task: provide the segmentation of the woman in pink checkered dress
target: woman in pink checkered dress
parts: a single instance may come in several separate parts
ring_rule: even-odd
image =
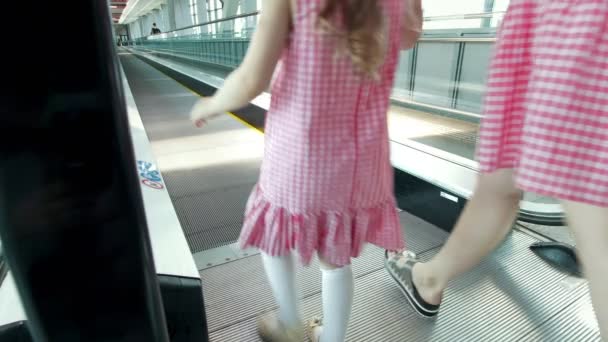
[[[608,0],[512,0],[498,35],[494,57],[490,67],[477,156],[481,171],[477,188],[445,246],[430,262],[420,264],[410,252],[392,256],[387,261],[387,269],[398,281],[412,306],[422,315],[429,317],[437,314],[444,290],[450,280],[476,265],[503,240],[516,216],[522,190],[560,199],[576,237],[578,250],[590,285],[591,295],[602,335],[608,339]]]
[[[350,259],[357,257],[367,242],[391,250],[403,248],[403,240],[393,192],[393,176],[389,158],[389,146],[386,114],[400,50],[413,46],[420,32],[422,19],[420,0],[349,1],[327,0],[265,0],[257,29],[242,65],[232,74],[214,97],[200,101],[193,109],[192,119],[199,126],[218,113],[242,107],[267,88],[273,75],[271,105],[266,118],[265,137],[265,152],[260,179],[249,200],[240,240],[243,247],[253,246],[260,249],[268,278],[280,308],[278,318],[262,320],[258,331],[265,341],[300,341],[303,336],[295,286],[295,272],[291,252],[296,251],[305,266],[317,254],[322,268],[324,325],[318,319],[310,323],[309,336],[314,341],[339,342],[344,340],[353,298],[353,276]]]

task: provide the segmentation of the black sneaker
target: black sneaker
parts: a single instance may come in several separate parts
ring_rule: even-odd
[[[413,282],[412,275],[412,271],[413,267],[417,261],[414,253],[407,251],[389,257],[388,250],[385,253],[385,267],[388,272],[396,282],[398,286],[405,296],[409,303],[420,316],[427,318],[433,318],[439,313],[439,305],[432,305],[423,300],[419,294]]]

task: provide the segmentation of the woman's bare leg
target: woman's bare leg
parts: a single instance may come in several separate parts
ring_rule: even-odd
[[[583,265],[584,271],[588,280],[593,304],[600,328],[600,332],[605,340],[608,340],[608,209],[580,203],[566,201],[563,203],[569,222],[569,226],[573,229],[577,243],[577,250]]]
[[[514,185],[513,171],[509,169],[503,169],[492,173],[480,175],[477,187],[472,197],[467,204],[447,242],[435,257],[429,262],[415,264],[413,271],[413,281],[422,298],[430,304],[437,304],[441,302],[442,294],[448,283],[452,279],[476,266],[487,255],[496,248],[510,230],[517,214],[521,193]]]

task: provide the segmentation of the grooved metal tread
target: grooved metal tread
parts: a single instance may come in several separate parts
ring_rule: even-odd
[[[180,216],[184,216],[189,220],[182,227],[186,235],[204,231],[219,227],[226,227],[237,223],[241,223],[248,197],[253,187],[253,184],[248,184],[194,195],[176,199],[174,202]]]
[[[587,320],[593,315],[584,280],[570,278],[550,268],[528,250],[528,245],[537,240],[515,230],[496,251],[472,271],[452,282],[445,294],[445,300],[439,317],[434,320],[421,319],[411,309],[398,289],[383,268],[383,251],[373,246],[368,246],[362,256],[353,262],[355,277],[355,300],[347,341],[526,341],[530,340],[565,341],[599,341],[599,332]],[[255,328],[257,318],[261,315],[274,313],[277,308],[266,280],[260,257],[253,256],[201,271],[207,302],[208,320],[212,341],[258,341]],[[320,273],[316,263],[307,268],[300,268],[298,277],[303,316],[307,318],[321,315]],[[406,229],[412,242],[430,232],[443,233],[428,223],[426,226],[411,226]],[[423,259],[428,259],[438,251],[438,246],[419,255]]]
[[[566,308],[525,337],[525,341],[601,341],[599,333],[599,328],[592,310],[590,310],[591,305],[591,301],[587,288],[581,289],[582,296],[570,306]]]
[[[186,235],[191,251],[193,254],[198,252],[205,251],[218,247],[227,245],[232,243],[238,239],[242,226],[241,222],[234,223],[224,226],[220,226],[209,229],[207,229]]]

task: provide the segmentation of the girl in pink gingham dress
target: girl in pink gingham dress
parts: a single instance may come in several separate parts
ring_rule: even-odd
[[[266,119],[265,150],[260,179],[249,199],[240,240],[242,247],[256,247],[261,250],[263,263],[280,309],[279,318],[262,321],[259,333],[265,341],[299,341],[302,333],[295,286],[295,274],[290,252],[296,251],[303,264],[308,265],[316,253],[322,263],[324,327],[317,321],[311,323],[310,339],[326,342],[338,342],[344,340],[353,297],[353,277],[350,258],[358,257],[366,242],[391,250],[403,249],[403,238],[393,193],[393,175],[389,157],[387,110],[400,51],[413,45],[420,32],[421,12],[419,0],[350,1],[320,0],[265,1],[257,30],[242,66],[226,80],[224,87],[213,98],[200,101],[193,110],[193,120],[200,126],[213,114],[244,105],[265,88],[279,59],[280,63],[271,87],[272,99]]]
[[[561,200],[577,242],[577,249],[590,285],[591,295],[603,337],[608,339],[608,0],[512,0],[497,36],[494,57],[490,66],[477,155],[481,171],[477,188],[447,242],[433,259],[425,263],[418,262],[411,253],[394,256],[387,263],[389,272],[400,284],[409,301],[419,314],[429,317],[437,315],[443,292],[449,281],[474,266],[504,239],[516,217],[522,190],[556,198]]]
[[[388,22],[389,40],[386,61],[378,71],[381,81],[361,77],[348,58],[334,58],[336,51],[335,37],[318,33],[317,25],[319,1],[301,1],[293,23],[289,46],[285,49],[278,72],[272,88],[272,100],[265,128],[265,148],[260,180],[250,199],[241,236],[242,247],[255,246],[271,256],[287,255],[291,249],[296,249],[303,263],[308,264],[316,251],[326,263],[338,266],[349,265],[351,257],[357,257],[366,241],[388,249],[400,249],[403,241],[393,193],[393,174],[389,159],[389,144],[386,114],[400,47],[399,19]],[[391,6],[401,5],[401,1],[388,1]]]

